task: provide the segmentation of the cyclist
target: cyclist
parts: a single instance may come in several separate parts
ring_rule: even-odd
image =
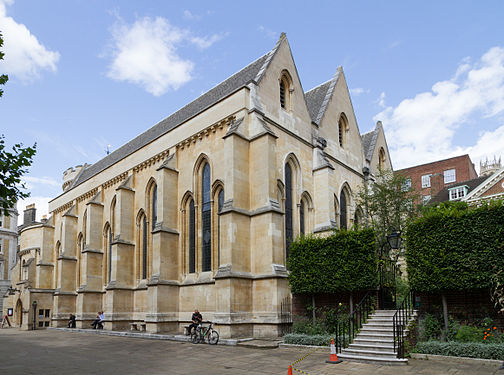
[[[195,309],[191,319],[192,320],[192,324],[189,325],[188,330],[189,335],[191,335],[191,332],[193,328],[195,328],[202,323],[202,316],[199,312],[198,309]]]

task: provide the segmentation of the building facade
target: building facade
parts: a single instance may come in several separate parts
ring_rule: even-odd
[[[400,173],[407,177],[409,186],[420,193],[422,202],[426,203],[443,189],[449,185],[474,179],[478,177],[474,166],[468,154],[459,156],[407,168],[395,171],[395,173]]]
[[[354,113],[343,71],[340,67],[330,80],[307,92],[303,91],[286,36],[282,35],[272,50],[183,108],[96,163],[71,168],[64,173],[63,193],[50,202],[48,220],[26,226],[22,230],[14,283],[17,291],[8,298],[8,305],[15,307],[16,324],[28,330],[34,320],[37,326],[65,326],[70,313],[76,313],[77,327],[88,327],[98,311],[105,311],[105,329],[126,330],[133,321],[145,323],[148,332],[180,332],[190,319],[192,310],[198,308],[205,319],[217,323],[221,337],[256,337],[277,336],[282,325],[281,307],[290,297],[286,265],[290,244],[297,236],[308,233],[327,234],[334,228],[349,228],[365,216],[353,196],[379,164],[392,168],[381,124],[377,130],[372,152],[364,147]]]
[[[17,221],[18,213],[15,205],[14,208],[8,210],[9,215],[5,215],[1,209],[0,212],[0,311],[3,311],[3,298],[10,284],[12,270],[16,263],[16,257],[18,242]]]

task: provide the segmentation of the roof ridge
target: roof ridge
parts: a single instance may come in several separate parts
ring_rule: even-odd
[[[274,47],[269,52],[262,56],[262,57],[266,56],[266,58],[263,64],[259,70],[254,80],[257,84],[258,83],[264,75],[264,74],[272,59],[278,50],[281,43],[285,40],[286,40],[286,34],[282,32],[279,39],[278,40]]]
[[[340,72],[338,71],[329,82],[330,82],[330,84],[328,88],[325,96],[321,106],[319,110],[315,123],[319,124],[323,117],[327,108],[327,106],[332,96],[337,81],[340,76]]]

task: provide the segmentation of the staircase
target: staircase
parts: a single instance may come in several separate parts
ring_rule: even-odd
[[[376,310],[362,327],[351,344],[346,348],[342,350],[338,357],[344,359],[354,361],[390,365],[407,365],[408,361],[406,358],[397,358],[397,347],[395,352],[394,349],[393,317],[397,310]],[[417,316],[414,311],[412,319]],[[408,333],[406,328],[404,335]]]

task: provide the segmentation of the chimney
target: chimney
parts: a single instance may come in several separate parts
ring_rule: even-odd
[[[430,179],[431,181],[431,196],[432,198],[436,196],[444,187],[444,175],[441,173],[436,173],[432,174]]]
[[[35,223],[36,211],[35,204],[29,204],[31,205],[27,205],[25,210],[24,211],[24,217],[23,224],[24,226],[32,224],[34,221]]]

